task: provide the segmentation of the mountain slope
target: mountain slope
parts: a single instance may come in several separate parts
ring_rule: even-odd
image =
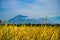
[[[8,23],[15,23],[19,24],[26,23],[27,24],[32,22],[32,23],[36,21],[34,19],[30,19],[26,16],[18,15],[13,18],[9,20],[8,19]]]
[[[59,17],[55,17],[49,19],[55,22],[55,23],[60,24],[60,16]]]
[[[20,24],[25,23],[26,24],[30,23],[35,24],[43,24],[44,22],[44,18],[36,19],[32,19],[27,16],[19,15],[18,15],[14,17],[13,18],[8,20],[8,23],[13,24],[13,23]],[[47,23],[52,24],[56,24],[56,22],[52,21],[53,19],[52,18],[48,18],[47,21]],[[57,19],[56,17],[54,20]]]

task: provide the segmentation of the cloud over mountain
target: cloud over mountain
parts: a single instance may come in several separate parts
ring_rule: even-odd
[[[12,18],[13,18],[8,20],[8,23],[13,24],[13,23],[16,23],[16,24],[22,24],[25,23],[26,24],[32,23],[32,24],[44,24],[45,21],[45,18],[33,19],[32,18],[28,18],[28,16],[24,16],[24,15],[18,15]],[[47,18],[46,23],[49,23],[49,24],[56,24],[57,22],[55,19],[58,19],[58,18],[55,18],[55,19],[53,18],[53,19],[52,18]],[[59,22],[58,24],[60,24]],[[54,19],[54,20],[53,20]],[[55,21],[54,20],[55,20]]]

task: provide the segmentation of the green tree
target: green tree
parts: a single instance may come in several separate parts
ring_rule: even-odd
[[[2,22],[2,20],[0,20],[0,25]]]

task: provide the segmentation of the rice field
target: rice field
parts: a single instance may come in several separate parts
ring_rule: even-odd
[[[53,27],[49,26],[47,28],[46,24],[45,26],[31,26],[33,25],[29,26],[22,25],[22,26],[11,25],[7,26],[7,24],[3,26],[0,26],[0,40],[60,40],[60,27],[55,27],[57,26]]]

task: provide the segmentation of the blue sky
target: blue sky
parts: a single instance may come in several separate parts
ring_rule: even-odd
[[[47,16],[50,18],[55,17],[59,17],[60,15],[60,1],[58,0],[0,0],[0,19],[5,20],[6,20],[7,17],[8,19],[12,18],[17,15],[25,15],[35,19]]]

